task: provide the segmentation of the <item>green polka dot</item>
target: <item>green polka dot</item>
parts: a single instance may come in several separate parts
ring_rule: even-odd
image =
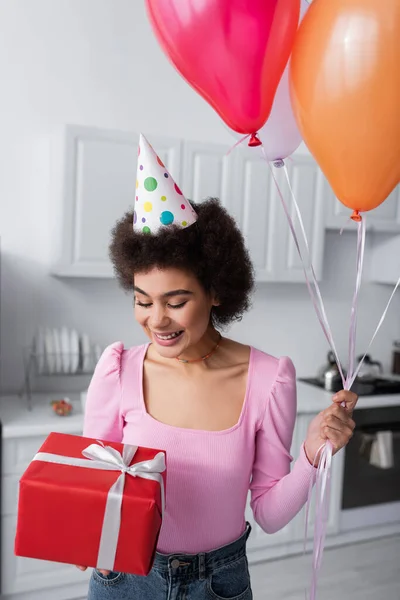
[[[144,232],[142,233],[148,234],[152,233],[151,232],[150,228],[148,226],[144,226],[146,227],[143,227],[142,231]]]
[[[182,221],[182,226],[186,227],[187,226],[187,222],[186,221]]]
[[[165,196],[161,196],[161,201],[163,201],[163,202],[167,200],[167,197]]]
[[[160,220],[163,225],[169,225],[173,223],[174,219],[174,214],[169,211],[163,211],[160,216]]]
[[[144,181],[144,186],[146,190],[151,192],[155,190],[156,189],[158,184],[156,179],[152,177],[147,177]]]

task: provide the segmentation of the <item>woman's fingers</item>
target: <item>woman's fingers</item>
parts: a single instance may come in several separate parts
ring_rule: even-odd
[[[334,429],[341,430],[346,427],[353,431],[355,427],[355,422],[347,412],[342,408],[337,406],[333,406],[332,408],[327,410],[324,414],[322,424],[330,427]]]
[[[344,403],[346,410],[351,414],[356,406],[358,399],[357,394],[347,390],[342,390],[333,396],[333,401],[336,405],[340,405]]]

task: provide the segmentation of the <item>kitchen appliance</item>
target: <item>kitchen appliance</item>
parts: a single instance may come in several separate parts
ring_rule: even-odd
[[[342,532],[350,532],[360,528],[379,526],[385,526],[400,521],[400,406],[357,409],[353,413],[356,426],[353,437],[347,445],[345,450],[340,527]]]
[[[357,357],[357,361],[359,368],[356,379],[351,389],[360,395],[365,395],[373,392],[375,388],[375,382],[383,373],[383,366],[379,361],[375,361],[371,359],[370,355],[366,354],[362,363],[360,364],[364,356]]]
[[[383,407],[356,409],[353,417],[356,424],[353,437],[346,447],[344,467],[342,502],[342,509],[358,508],[385,503],[400,502],[400,406]]]
[[[396,394],[400,394],[400,377],[383,375],[383,368],[380,362],[372,359],[370,355],[366,355],[358,374],[352,386],[351,390],[360,396]],[[300,378],[298,380],[334,393],[342,389],[343,385],[335,359],[333,352],[327,353],[327,362],[319,371],[316,377]],[[358,364],[363,356],[357,357]]]
[[[317,376],[320,386],[329,391],[338,391],[342,387],[342,381],[336,361],[334,353],[330,350],[327,355],[327,363],[321,367]]]
[[[360,396],[388,395],[389,394],[400,394],[400,378],[383,377],[378,377],[366,384],[365,382],[361,382],[356,379],[351,389],[353,391]],[[299,381],[318,387],[322,389],[326,389],[324,385],[319,378],[313,377],[308,378],[299,378]],[[335,384],[332,390],[328,391],[336,392],[342,389],[343,387],[342,381],[335,380]]]
[[[400,340],[398,340],[393,343],[392,368],[392,373],[395,374],[400,375]]]
[[[381,362],[372,360],[369,354],[366,354],[362,363],[359,369],[357,376],[359,380],[366,381],[379,377],[383,372],[383,367]],[[358,365],[363,357],[362,355],[357,358]]]
[[[385,527],[395,522],[400,522],[400,401],[393,406],[381,406],[356,408],[353,417],[356,424],[353,436],[344,450],[343,477],[340,524],[340,531],[350,533],[358,529],[365,529],[366,524],[372,527]],[[356,380],[351,389],[361,396],[375,396],[400,395],[400,377],[381,375],[381,365],[371,364],[377,361],[367,361],[367,369],[363,372],[363,377]],[[317,377],[299,378],[299,380],[325,391],[325,383],[320,372]],[[342,381],[336,377],[334,388],[330,393],[342,389]],[[377,400],[377,404],[384,404],[384,400]]]

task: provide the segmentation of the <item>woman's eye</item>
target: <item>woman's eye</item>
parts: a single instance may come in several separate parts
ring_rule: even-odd
[[[150,308],[152,305],[152,303],[145,303],[138,301],[140,300],[135,300],[135,305],[144,308]],[[178,309],[183,307],[186,303],[186,301],[183,302],[175,305],[172,304],[168,304],[168,307],[174,309]]]
[[[185,301],[181,303],[176,305],[169,304],[169,307],[173,309],[178,309],[183,307],[186,303],[186,301]]]
[[[136,301],[136,305],[144,308],[149,308],[151,305],[151,303],[141,303],[140,301]]]

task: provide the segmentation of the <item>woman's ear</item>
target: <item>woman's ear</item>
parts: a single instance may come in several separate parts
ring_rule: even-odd
[[[214,292],[212,292],[211,295],[212,306],[220,306],[221,303]]]

